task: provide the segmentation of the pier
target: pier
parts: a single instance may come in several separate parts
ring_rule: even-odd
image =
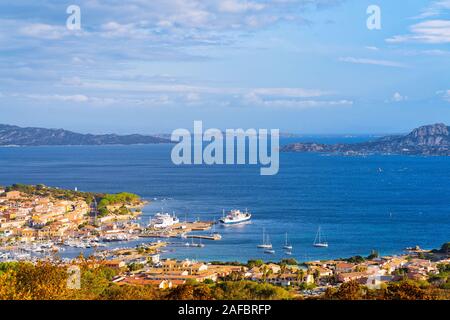
[[[205,235],[193,235],[189,234],[190,232],[201,231],[205,231],[210,230],[214,223],[215,222],[205,222],[197,221],[195,222],[191,222],[179,223],[175,224],[169,228],[163,229],[147,229],[143,230],[139,237],[144,238],[183,238],[185,239],[190,238],[210,240],[220,240],[221,236],[217,234]]]
[[[216,241],[221,240],[221,236],[217,234],[213,234],[215,235],[189,235],[185,237],[190,239],[192,238],[195,239],[200,239]]]

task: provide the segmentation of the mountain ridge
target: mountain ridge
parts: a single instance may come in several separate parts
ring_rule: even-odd
[[[41,146],[58,145],[62,146],[67,145],[123,145],[171,143],[168,139],[148,135],[132,134],[127,135],[107,134],[84,134],[62,129],[51,129],[35,127],[21,127],[13,125],[4,124],[0,124],[0,146],[9,146],[13,145],[22,146]]]
[[[409,134],[403,135],[398,135],[386,136],[372,141],[350,144],[321,144],[312,142],[308,143],[295,143],[287,145],[281,148],[281,152],[306,152],[327,153],[356,154],[391,154],[414,155],[425,155],[450,156],[450,127],[442,123],[422,126],[413,130]]]

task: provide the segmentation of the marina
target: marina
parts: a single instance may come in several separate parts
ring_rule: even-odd
[[[4,185],[16,183],[18,176],[30,177],[21,182],[33,183],[34,168],[42,167],[45,160],[53,165],[44,167],[50,174],[38,182],[70,189],[99,191],[114,193],[128,190],[149,201],[136,221],[145,229],[156,212],[175,213],[182,224],[187,213],[189,223],[199,220],[207,223],[205,227],[192,225],[192,231],[167,232],[163,230],[150,230],[148,235],[142,233],[137,240],[98,243],[111,247],[135,246],[140,243],[158,240],[172,242],[188,242],[184,234],[210,236],[214,227],[223,239],[216,241],[204,239],[205,247],[196,251],[177,245],[168,245],[165,256],[182,259],[195,257],[207,260],[232,261],[246,261],[250,259],[280,259],[291,257],[301,261],[368,254],[374,248],[386,254],[394,254],[415,244],[432,249],[447,240],[449,228],[446,205],[438,196],[432,196],[426,204],[416,202],[418,198],[436,195],[435,186],[445,186],[448,177],[441,172],[450,172],[448,161],[439,157],[397,157],[369,156],[365,158],[324,156],[312,154],[282,154],[281,161],[284,168],[275,179],[262,183],[251,166],[211,169],[206,179],[201,168],[196,167],[173,174],[176,169],[168,164],[166,155],[171,146],[160,145],[156,146],[108,146],[96,147],[76,146],[62,150],[56,147],[0,149],[0,164],[9,170],[0,169],[0,175]],[[223,209],[240,208],[244,213],[247,206],[252,215],[250,221],[237,225],[211,224],[221,218]],[[261,229],[265,228],[276,251],[272,257],[256,247],[262,244]],[[365,141],[366,137],[317,137],[315,141],[343,143]],[[388,191],[383,189],[388,178],[394,188],[410,187],[402,191],[402,202],[392,200]],[[64,246],[65,251],[58,254],[72,258],[82,252],[88,254],[97,248],[81,248],[86,244],[80,244],[80,248]],[[326,236],[327,248],[314,247],[313,242],[319,226]],[[68,182],[66,172],[71,172],[75,158],[87,165],[76,168]],[[283,248],[287,231],[288,243],[293,246],[291,254]],[[95,165],[103,162],[111,163],[108,171]],[[14,157],[17,166],[11,166],[8,158]],[[385,170],[381,176],[378,172],[379,166]],[[134,181],[119,185],[117,181]],[[375,193],[378,201],[371,201]],[[431,238],[424,236],[431,233],[435,236]],[[124,170],[125,163],[130,165]]]

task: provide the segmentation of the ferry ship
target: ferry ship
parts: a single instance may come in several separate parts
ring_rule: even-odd
[[[231,210],[228,215],[224,216],[219,220],[220,222],[221,223],[226,225],[239,224],[246,222],[250,220],[252,215],[246,210],[245,212],[241,212],[240,210]]]
[[[149,226],[154,228],[157,229],[163,229],[168,228],[180,222],[178,218],[174,215],[176,214],[170,215],[171,214],[160,212],[162,213],[157,213],[149,224]]]

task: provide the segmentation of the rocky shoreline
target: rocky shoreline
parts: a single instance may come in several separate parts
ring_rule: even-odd
[[[450,128],[443,124],[434,124],[414,129],[411,133],[404,135],[387,136],[373,141],[351,144],[331,144],[307,143],[296,143],[287,145],[281,148],[281,152],[325,153],[351,155],[368,155],[373,154],[396,155],[412,155],[435,156],[450,156]]]

